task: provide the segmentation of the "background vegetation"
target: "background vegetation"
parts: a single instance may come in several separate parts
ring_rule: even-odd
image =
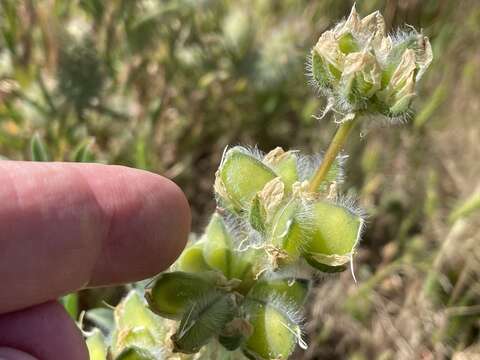
[[[34,134],[45,143],[50,160],[61,161],[78,160],[80,150],[91,149],[83,159],[147,169],[172,178],[184,189],[193,207],[194,231],[201,231],[215,206],[212,194],[214,173],[226,144],[253,144],[266,151],[278,146],[316,153],[326,146],[335,129],[329,118],[319,121],[312,117],[325,105],[306,84],[304,65],[306,55],[321,33],[350,11],[352,0],[172,0],[112,1],[90,0],[4,0],[0,2],[0,154],[9,159],[30,159],[29,145]],[[347,186],[352,188],[369,214],[368,228],[355,261],[358,286],[348,272],[336,277],[319,278],[312,298],[306,327],[311,347],[297,358],[352,359],[474,359],[480,357],[480,181],[480,70],[480,3],[476,0],[362,0],[356,5],[362,15],[377,9],[383,12],[389,29],[405,23],[422,28],[432,41],[435,60],[425,76],[416,104],[417,112],[408,123],[394,127],[366,122],[359,137],[353,136],[347,148]],[[87,290],[79,294],[80,310],[100,306],[103,300],[115,304],[123,289]]]

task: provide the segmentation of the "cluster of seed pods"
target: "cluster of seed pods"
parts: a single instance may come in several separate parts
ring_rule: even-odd
[[[309,60],[308,70],[311,81],[315,88],[329,100],[329,107],[345,115],[347,119],[360,115],[379,115],[392,120],[403,120],[412,113],[411,104],[415,94],[416,85],[430,64],[433,57],[429,39],[410,26],[391,35],[387,34],[383,16],[377,11],[361,19],[354,6],[348,18],[322,34],[312,51]]]
[[[214,188],[218,206],[202,236],[190,243],[170,270],[159,275],[145,291],[146,304],[137,292],[130,293],[115,310],[115,330],[111,337],[110,356],[120,360],[183,359],[220,359],[231,360],[245,358],[260,360],[288,359],[298,345],[305,348],[306,344],[302,337],[302,310],[311,287],[311,280],[316,273],[333,273],[346,270],[352,260],[364,226],[363,214],[353,201],[340,193],[343,176],[342,167],[345,157],[340,150],[353,124],[361,117],[378,114],[393,120],[408,115],[417,82],[431,62],[432,54],[428,39],[413,29],[393,35],[386,35],[383,17],[377,11],[361,20],[354,7],[349,17],[322,35],[310,54],[309,72],[313,83],[329,100],[327,108],[343,115],[343,121],[324,156],[309,156],[277,148],[264,155],[260,150],[237,146],[225,150],[216,176]]]
[[[180,321],[176,331],[171,337],[173,352],[195,353],[215,338],[226,350],[240,349],[247,357],[254,359],[267,359],[288,358],[298,344],[305,346],[301,333],[302,308],[309,291],[312,271],[335,272],[345,270],[350,261],[362,231],[363,221],[358,211],[346,205],[337,194],[337,186],[342,180],[341,164],[343,157],[339,156],[326,178],[314,192],[308,189],[309,180],[322,158],[303,156],[294,150],[286,152],[278,147],[267,154],[237,146],[226,151],[216,175],[215,188],[218,206],[202,236],[187,247],[171,271],[160,275],[145,294],[151,310],[162,317]]]

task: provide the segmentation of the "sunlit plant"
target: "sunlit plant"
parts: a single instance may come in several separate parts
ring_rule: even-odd
[[[100,332],[95,331],[87,338],[92,358],[139,359],[179,358],[210,359],[214,358],[288,359],[298,345],[305,349],[307,345],[302,336],[302,309],[311,287],[311,280],[316,272],[331,273],[345,271],[351,264],[365,224],[363,211],[356,206],[354,199],[341,194],[344,157],[341,152],[348,135],[356,123],[380,117],[395,121],[406,119],[410,114],[416,86],[432,59],[431,47],[427,38],[412,28],[390,35],[386,34],[384,19],[378,11],[361,19],[353,7],[348,18],[322,34],[309,55],[308,70],[313,86],[328,99],[326,112],[333,111],[340,125],[324,155],[304,155],[295,150],[286,151],[278,147],[265,154],[255,148],[237,146],[226,149],[216,175],[214,188],[217,202],[217,208],[202,236],[190,243],[169,271],[161,274],[145,289],[146,303],[135,289],[114,310],[115,327],[107,348]]]

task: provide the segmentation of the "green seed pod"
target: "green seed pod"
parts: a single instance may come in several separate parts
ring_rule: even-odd
[[[274,306],[256,301],[247,301],[245,308],[247,319],[253,327],[253,332],[243,347],[244,353],[252,359],[287,359],[294,350],[296,344],[301,332],[300,328],[289,316],[286,312]]]
[[[241,147],[234,147],[226,153],[216,174],[215,187],[216,194],[222,199],[224,206],[234,211],[239,211],[249,209],[253,198],[257,192],[261,191],[267,183],[277,177],[274,171],[264,164],[245,149]]]
[[[285,185],[285,191],[290,192],[293,184],[300,179],[298,177],[297,160],[296,151],[289,151],[285,152],[282,148],[278,147],[266,154],[264,159],[264,163],[268,165],[278,174]]]
[[[399,32],[394,38],[386,33],[384,19],[378,11],[363,18],[359,16],[354,5],[348,18],[322,34],[312,50],[309,69],[313,84],[330,99],[326,110],[335,110],[345,114],[361,113],[379,114],[392,118],[401,117],[409,112],[412,99],[415,95],[415,86],[432,61],[432,51],[428,38],[412,29],[407,32]]]
[[[133,346],[126,348],[117,356],[116,356],[115,360],[158,360],[158,357],[157,357],[149,351],[136,346]]]
[[[215,213],[212,217],[203,237],[203,241],[205,241],[203,256],[207,264],[213,269],[221,271],[227,278],[230,278],[232,257],[232,242],[230,234],[228,232],[222,217],[219,214]]]
[[[315,257],[311,256],[308,254],[304,254],[304,257],[308,264],[320,271],[326,273],[336,273],[345,271],[348,267],[346,265],[332,266],[326,265],[316,260]]]
[[[255,281],[255,274],[259,271],[257,262],[259,258],[263,257],[263,250],[255,249],[251,249],[244,251],[234,251],[232,255],[232,259],[231,276],[232,279],[238,279],[242,281],[240,285],[235,289],[242,294],[246,294],[249,290]]]
[[[339,37],[338,42],[339,48],[342,53],[347,55],[348,54],[358,52],[361,50],[359,44],[355,38],[351,33],[345,33]]]
[[[312,213],[311,234],[308,244],[304,249],[305,257],[312,266],[319,264],[318,269],[325,270],[324,264],[331,267],[342,266],[349,262],[359,240],[363,224],[363,219],[345,207],[324,201],[318,201],[313,203],[311,209]]]
[[[105,360],[107,357],[107,348],[104,337],[99,329],[94,329],[91,334],[87,336],[86,342],[89,354],[90,360]]]
[[[199,241],[194,243],[193,243],[186,248],[176,262],[176,269],[180,271],[186,272],[197,273],[212,270],[208,265],[205,260],[204,255],[205,241]]]
[[[198,352],[202,346],[203,346],[214,337],[220,334],[222,330],[233,318],[238,311],[235,295],[229,293],[213,291],[197,298],[195,302],[191,303],[185,312],[181,322],[177,331],[171,338],[174,347],[173,351],[185,353],[189,354]]]
[[[380,67],[376,60],[375,56],[369,52],[357,52],[349,54],[345,57],[345,62],[340,85],[340,91],[345,99],[346,99],[351,103],[354,108],[361,108],[365,107],[365,101],[371,97],[380,89],[381,83],[381,72]]]
[[[303,305],[310,290],[311,283],[309,279],[291,278],[281,278],[279,279],[263,280],[256,282],[250,291],[247,296],[248,299],[252,299],[260,301],[265,301],[271,298],[283,298],[288,302],[296,304],[299,307]]]
[[[134,347],[143,350],[148,354],[148,350],[152,349],[156,346],[156,341],[164,339],[156,339],[152,333],[148,328],[142,327],[136,327],[132,328],[125,328],[120,331],[116,334],[116,340],[115,349],[116,353],[123,353],[125,349],[128,349]]]
[[[112,337],[112,350],[114,354],[119,354],[125,349],[134,346],[149,351],[153,349],[158,342],[162,341],[165,337],[166,331],[158,317],[149,310],[140,295],[135,291],[131,291],[116,308],[114,313],[115,323],[115,331]]]
[[[329,89],[331,90],[333,88],[332,83],[333,83],[331,74],[329,73],[327,65],[324,61],[322,57],[316,52],[312,50],[311,55],[311,75],[313,84],[314,84],[320,88]]]
[[[269,238],[274,246],[286,255],[275,260],[278,265],[290,264],[298,260],[301,254],[301,250],[307,239],[307,235],[304,231],[304,222],[306,219],[301,216],[301,203],[294,199],[278,210],[272,222]]]
[[[164,273],[160,274],[158,278],[154,282],[153,286],[145,291],[145,296],[151,310],[160,316],[172,319],[181,319],[190,303],[197,298],[213,290],[218,278],[214,273],[206,272],[199,274],[189,273],[177,271],[178,272]]]

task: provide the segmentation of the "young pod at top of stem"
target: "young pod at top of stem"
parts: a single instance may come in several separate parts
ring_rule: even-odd
[[[344,113],[352,113],[361,112],[371,114],[379,114],[392,118],[409,114],[411,101],[415,95],[415,86],[432,61],[432,51],[428,38],[412,28],[405,32],[400,31],[394,36],[386,34],[384,19],[378,11],[361,19],[354,6],[348,18],[331,29],[323,33],[312,50],[309,67],[310,75],[315,86],[330,99],[333,108]]]

